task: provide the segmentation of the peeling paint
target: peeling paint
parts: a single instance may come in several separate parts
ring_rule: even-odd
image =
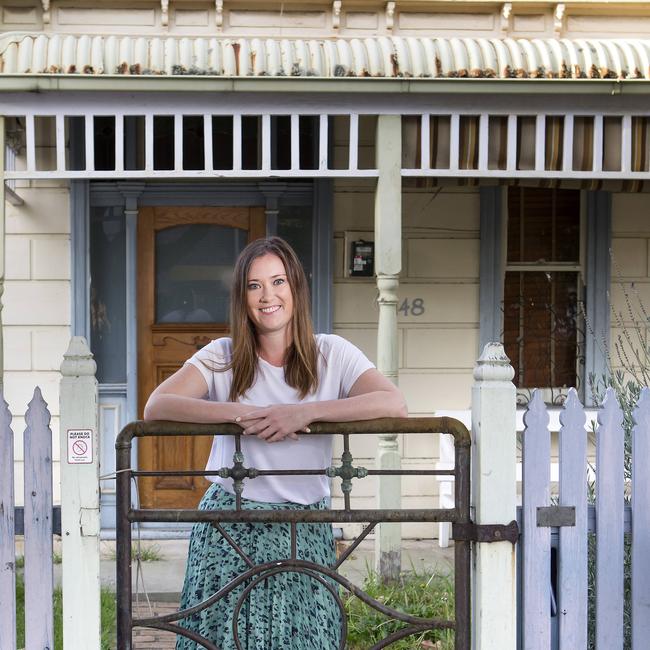
[[[59,35],[39,34],[39,52],[48,47],[61,59],[52,61],[43,74],[79,74],[159,75],[224,76],[223,66],[178,65],[176,61],[187,61],[186,52],[207,51],[211,60],[232,61],[232,68],[226,67],[232,76],[247,75],[249,68],[257,76],[362,77],[417,78],[434,77],[440,78],[569,79],[650,79],[643,56],[650,51],[650,39],[608,39],[577,41],[536,41],[518,39],[503,45],[506,39],[492,43],[492,50],[482,49],[478,39],[468,38],[463,49],[454,50],[448,38],[414,38],[418,46],[400,37],[388,37],[388,52],[383,40],[370,38],[337,48],[328,48],[328,41],[293,40],[286,57],[271,67],[267,65],[264,47],[283,50],[280,40],[267,39],[267,45],[253,47],[255,40],[195,37],[172,43],[158,36],[123,39],[123,52],[137,53],[138,61],[123,60],[112,70],[95,65],[104,52],[96,49],[88,50],[86,37],[66,36],[66,53],[58,52],[56,44]],[[33,37],[22,34],[6,34],[0,47],[0,69],[5,74],[31,74],[42,69],[42,63],[32,51]],[[368,61],[384,62],[384,71],[381,65],[369,65]],[[495,67],[495,52],[499,53],[499,66]],[[99,48],[108,48],[106,37]],[[619,70],[612,67],[612,61],[623,67]],[[305,59],[307,49],[311,58]],[[566,59],[559,57],[562,51]]]
[[[240,75],[239,60],[239,56],[241,47],[239,43],[237,42],[232,42],[232,46],[235,58],[236,74],[238,76]]]
[[[395,77],[400,76],[399,73],[399,63],[397,55],[395,52],[392,52],[390,58],[392,66],[393,76]]]

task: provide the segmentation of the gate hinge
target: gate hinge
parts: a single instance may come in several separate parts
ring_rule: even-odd
[[[465,523],[452,523],[452,539],[459,541],[469,541],[487,543],[508,541],[514,544],[518,541],[519,535],[518,523],[514,520],[507,525],[501,524],[488,524],[478,525],[473,522]]]

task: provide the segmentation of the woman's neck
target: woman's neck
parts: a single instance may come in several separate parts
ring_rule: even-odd
[[[291,342],[291,335],[287,332],[274,332],[267,334],[258,336],[258,355],[263,359],[272,365],[280,367],[285,364],[286,354]]]

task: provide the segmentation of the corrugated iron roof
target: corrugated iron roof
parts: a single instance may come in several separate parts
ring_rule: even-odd
[[[48,34],[7,33],[0,37],[0,69],[2,74],[171,75],[210,75],[222,77],[279,76],[406,78],[483,78],[650,79],[650,39],[531,39],[383,37],[359,39],[305,40],[153,37],[83,36]]]

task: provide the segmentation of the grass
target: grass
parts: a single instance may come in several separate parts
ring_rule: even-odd
[[[453,577],[444,575],[421,573],[413,571],[403,574],[399,582],[383,584],[375,573],[369,573],[362,588],[371,597],[390,607],[420,617],[454,619],[454,596]],[[348,624],[348,639],[347,650],[364,650],[385,638],[394,631],[404,627],[404,623],[390,620],[354,596],[346,596],[344,601]],[[436,630],[410,636],[391,645],[393,650],[453,650],[454,634],[452,630]],[[101,594],[101,650],[112,650],[115,646],[116,612],[116,595],[110,590],[102,589]],[[16,574],[18,648],[24,648],[24,584],[22,575]],[[56,588],[53,597],[54,619],[54,650],[62,650],[62,601],[61,588]],[[156,547],[142,550],[153,551],[148,555],[160,559]]]
[[[116,602],[115,595],[112,591],[102,588],[101,593],[101,650],[110,650],[115,647],[116,611]],[[25,589],[22,575],[18,574],[16,578],[16,602],[17,614],[16,618],[17,632],[17,648],[24,648],[25,644]],[[54,621],[54,650],[63,650],[62,609],[62,596],[61,587],[54,589],[53,599]]]
[[[454,590],[452,577],[435,574],[426,574],[415,572],[408,572],[403,575],[398,583],[384,584],[372,572],[366,579],[363,589],[368,595],[388,606],[418,617],[454,619]],[[348,621],[348,650],[364,650],[386,637],[393,632],[405,626],[404,623],[390,620],[354,596],[350,596],[345,599],[345,605]],[[453,650],[454,642],[454,634],[452,630],[436,630],[429,632],[413,635],[390,645],[393,650],[414,650],[420,648],[434,648],[441,650]]]
[[[24,568],[24,556],[17,556],[15,562],[15,566],[18,570]],[[62,555],[54,550],[53,555],[53,564],[62,564]]]
[[[141,546],[138,551],[138,545],[134,543],[131,550],[132,560],[135,561],[139,560],[142,562],[150,562],[161,561],[165,558],[158,545],[154,544],[147,546]],[[108,557],[112,560],[116,560],[116,553],[115,549],[112,549]]]

